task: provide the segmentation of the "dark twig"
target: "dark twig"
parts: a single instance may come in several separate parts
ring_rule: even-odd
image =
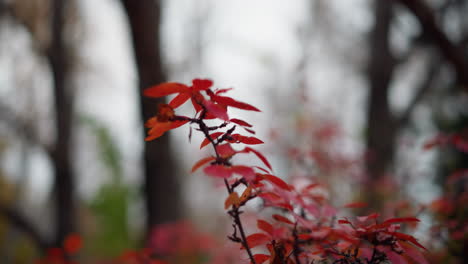
[[[14,226],[19,230],[23,232],[31,238],[31,239],[36,245],[40,252],[45,252],[49,245],[40,233],[32,223],[23,215],[19,212],[14,209],[4,205],[0,204],[0,215],[2,215]]]
[[[253,254],[247,242],[247,239],[242,222],[240,218],[241,211],[239,210],[240,206],[233,205],[233,208],[229,211],[229,215],[233,218],[235,226],[235,230],[238,230],[240,234],[240,242],[243,246],[247,253],[252,264],[256,264]],[[216,146],[220,143],[215,141],[209,134],[210,128],[204,123],[203,118],[207,111],[202,103],[201,105],[203,109],[198,119],[192,119],[191,121],[199,125],[199,129],[210,142],[215,152],[217,162],[221,162],[222,165],[230,166],[229,160],[220,156]],[[229,185],[228,181],[224,178],[224,182],[229,195],[234,191],[234,187]],[[237,237],[235,232],[231,239],[232,241],[238,241]],[[233,127],[232,130],[233,131],[235,127]]]

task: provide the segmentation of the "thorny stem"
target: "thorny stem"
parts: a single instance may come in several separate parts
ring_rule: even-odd
[[[256,264],[255,260],[252,253],[247,241],[244,229],[240,218],[240,214],[239,207],[233,205],[233,209],[232,209],[230,214],[233,218],[234,222],[238,229],[241,237],[241,243],[245,249],[247,253],[252,264]],[[217,143],[215,143],[213,138],[209,134],[210,129],[203,121],[203,116],[207,113],[205,108],[201,114],[200,118],[196,119],[192,119],[191,121],[196,123],[199,125],[199,129],[210,142],[214,149],[217,161],[223,160],[221,156],[219,154],[217,150]],[[227,179],[223,179],[229,194],[231,194],[235,189],[229,185]],[[228,165],[230,164],[224,159],[223,164]],[[202,105],[203,109],[205,107]]]

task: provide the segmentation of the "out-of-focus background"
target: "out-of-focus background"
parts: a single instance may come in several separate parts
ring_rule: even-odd
[[[30,263],[45,248],[59,246],[68,233],[79,232],[85,241],[85,254],[99,258],[116,256],[125,249],[140,247],[154,226],[188,218],[200,229],[224,237],[230,221],[223,211],[224,192],[201,173],[189,174],[190,166],[209,150],[198,150],[201,139],[195,132],[189,144],[187,127],[176,130],[153,142],[144,143],[144,121],[154,114],[158,100],[141,98],[141,90],[166,80],[188,83],[195,78],[211,78],[217,87],[233,89],[231,96],[260,108],[262,113],[235,112],[231,114],[255,125],[257,136],[267,143],[258,148],[270,159],[277,175],[286,179],[297,177],[314,177],[330,185],[330,197],[337,205],[356,200],[368,201],[371,207],[390,215],[405,201],[408,208],[426,204],[448,192],[445,179],[451,172],[467,167],[466,142],[462,138],[468,119],[468,0],[234,0],[0,0],[0,263]],[[440,150],[424,150],[423,145],[440,133],[447,135],[461,134],[457,149],[465,147],[465,154],[450,145]],[[430,239],[430,225],[436,217],[424,210],[416,210],[426,223],[421,228],[420,238]],[[466,177],[458,177],[461,181],[451,198],[466,197]],[[449,248],[450,235],[437,246]],[[452,254],[467,254],[466,250],[456,246]],[[467,230],[461,237],[466,244]]]

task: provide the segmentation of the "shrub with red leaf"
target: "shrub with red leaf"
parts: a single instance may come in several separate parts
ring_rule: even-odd
[[[260,139],[236,132],[239,127],[251,134],[254,133],[250,124],[242,120],[229,117],[228,110],[234,108],[250,111],[259,111],[256,107],[220,94],[226,93],[229,89],[213,89],[211,80],[194,79],[191,86],[178,83],[164,83],[147,89],[144,94],[150,97],[160,97],[172,94],[178,94],[168,105],[159,106],[156,116],[146,123],[149,128],[147,140],[153,140],[169,130],[185,124],[191,125],[205,136],[200,148],[211,145],[213,152],[211,156],[202,158],[193,166],[192,171],[202,168],[207,175],[223,181],[227,192],[227,196],[224,205],[233,223],[233,232],[227,237],[232,241],[239,244],[239,248],[245,251],[250,263],[290,264],[313,263],[318,260],[327,263],[360,263],[375,264],[390,261],[394,263],[426,263],[421,251],[425,249],[413,236],[400,232],[400,224],[419,222],[415,217],[391,218],[379,223],[378,214],[359,217],[353,222],[345,218],[338,220],[338,209],[330,205],[324,190],[318,191],[322,185],[312,181],[304,187],[292,185],[272,173],[272,168],[266,157],[260,152],[250,147],[239,149],[233,148],[234,144],[254,145],[264,143]],[[244,210],[244,206],[254,199],[261,199],[263,206],[277,212],[271,215],[271,220],[258,219],[257,223],[258,231],[248,235],[241,217]],[[236,165],[232,163],[233,156],[254,154],[262,166]],[[173,110],[190,100],[195,111],[194,118],[178,115]],[[217,125],[207,125],[207,119],[219,120]],[[348,204],[347,207],[363,207],[363,204]],[[327,137],[331,132],[325,131],[317,136]]]

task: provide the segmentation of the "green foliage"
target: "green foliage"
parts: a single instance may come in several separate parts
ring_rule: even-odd
[[[128,223],[128,208],[133,196],[131,186],[126,185],[122,180],[123,172],[121,154],[114,139],[111,134],[108,128],[98,121],[91,118],[82,118],[83,124],[85,124],[96,137],[97,147],[99,151],[99,158],[109,173],[110,179],[106,183],[102,185],[89,203],[89,207],[95,220],[95,230],[89,236],[88,248],[94,255],[109,256],[114,256],[119,254],[126,249],[133,247],[134,243],[131,238]]]

